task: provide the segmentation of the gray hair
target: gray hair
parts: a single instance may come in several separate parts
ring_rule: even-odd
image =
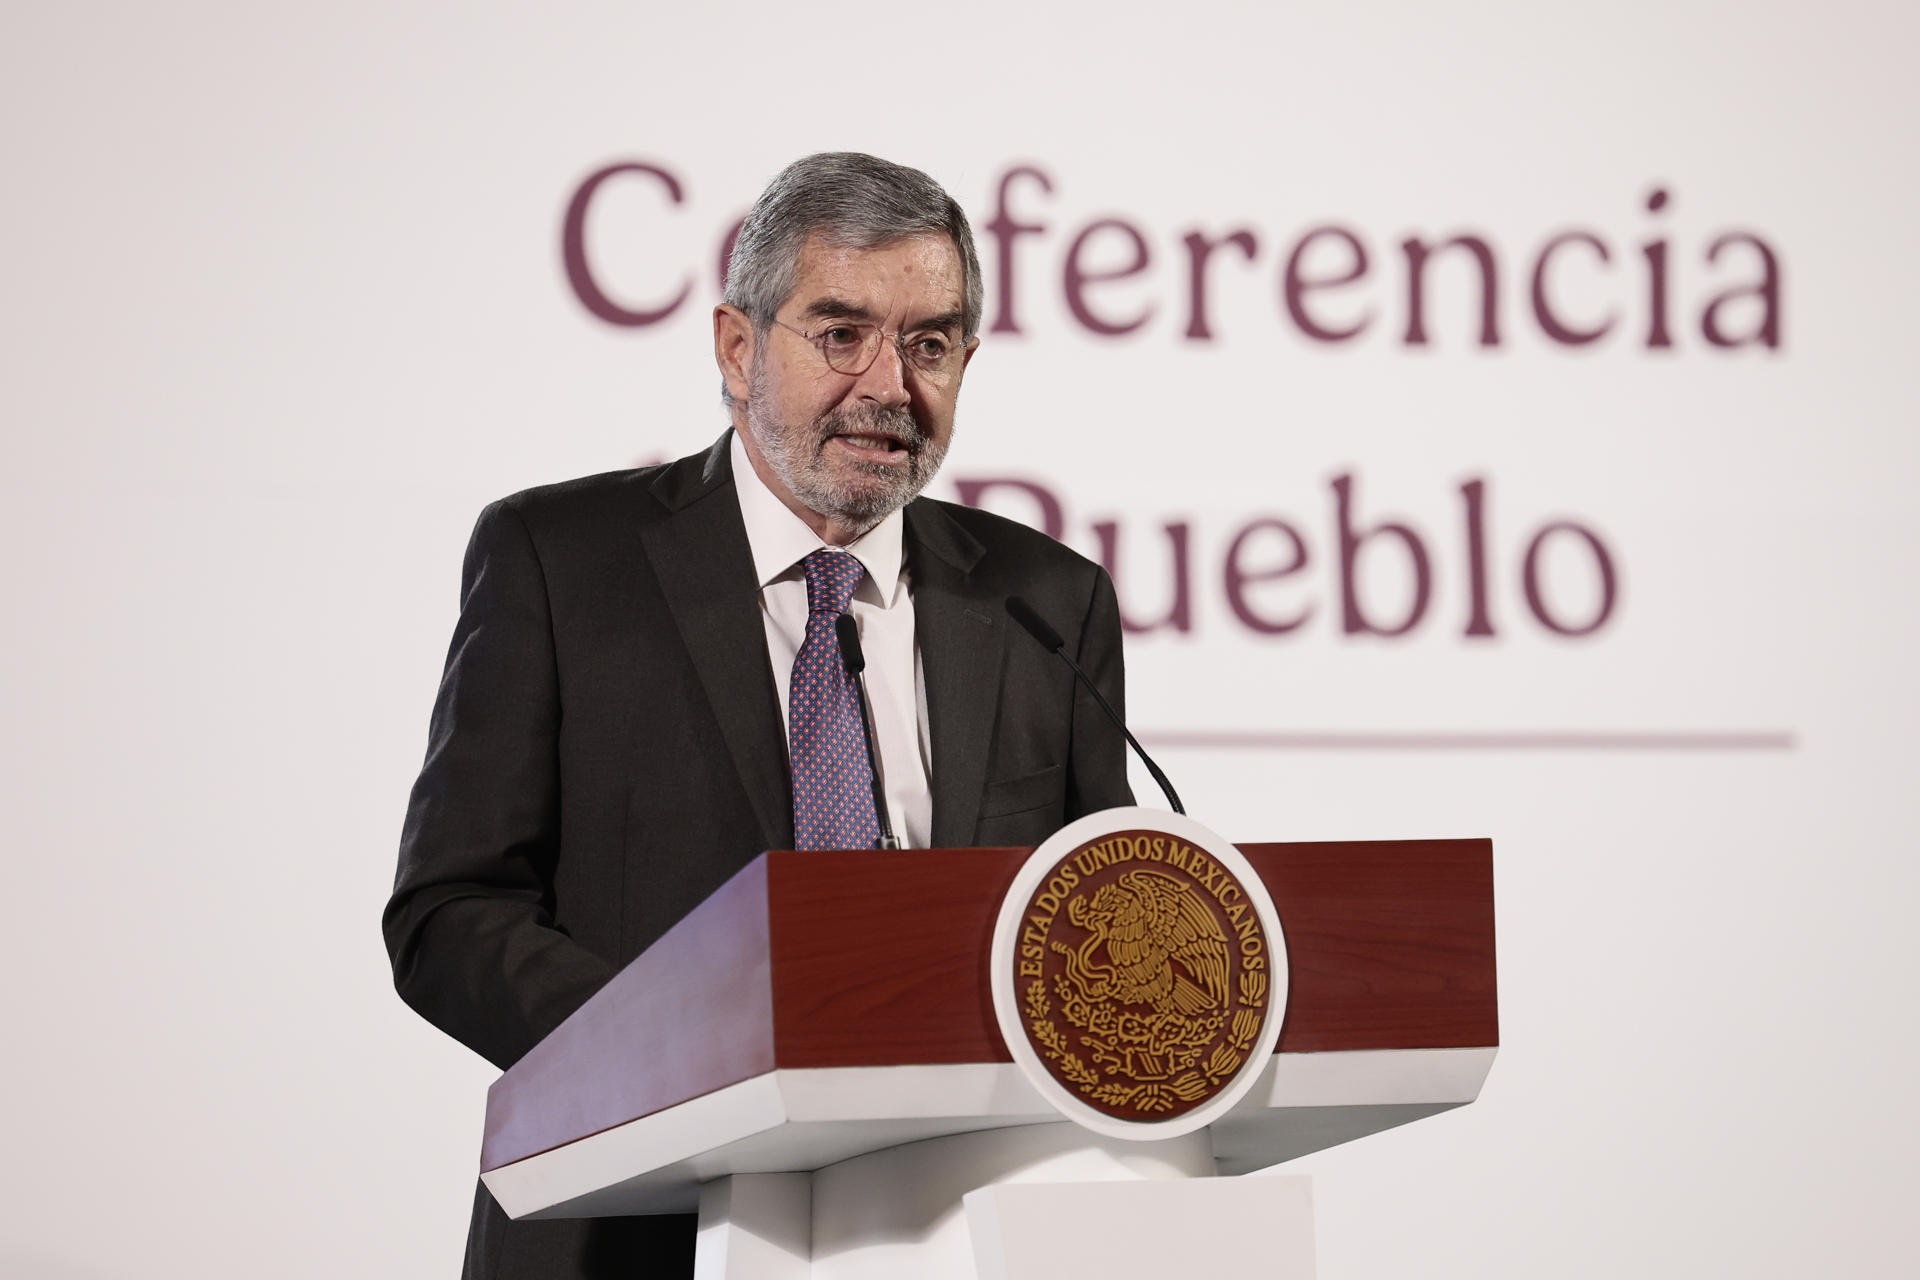
[[[983,311],[983,281],[971,229],[962,208],[937,182],[921,171],[859,152],[813,154],[790,164],[773,179],[754,204],[735,241],[727,272],[724,300],[749,316],[757,334],[764,334],[796,286],[800,251],[809,236],[818,235],[837,248],[871,248],[921,234],[946,234],[961,258],[964,279],[963,336],[969,340],[976,334]]]

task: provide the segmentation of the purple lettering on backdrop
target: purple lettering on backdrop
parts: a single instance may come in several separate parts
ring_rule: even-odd
[[[1342,601],[1342,630],[1348,634],[1369,633],[1387,636],[1404,635],[1419,624],[1427,607],[1431,586],[1431,570],[1424,543],[1410,527],[1396,522],[1383,522],[1366,531],[1356,531],[1352,524],[1352,477],[1350,473],[1338,476],[1331,482],[1336,496]],[[1407,551],[1414,576],[1414,592],[1406,617],[1398,626],[1380,627],[1365,616],[1361,608],[1357,580],[1359,553],[1364,542],[1384,535],[1398,538]]]
[[[1186,521],[1172,521],[1162,526],[1169,540],[1173,582],[1172,601],[1165,616],[1157,621],[1139,622],[1129,615],[1122,602],[1120,612],[1123,631],[1141,633],[1167,628],[1180,632],[1192,631],[1189,540],[1190,526]],[[1119,527],[1116,521],[1096,522],[1093,527],[1098,540],[1100,561],[1115,582],[1116,592],[1121,591],[1122,574],[1119,562]]]
[[[1434,251],[1454,247],[1466,248],[1478,262],[1481,276],[1479,344],[1483,346],[1497,346],[1499,342],[1496,310],[1497,268],[1492,250],[1483,238],[1468,233],[1431,245],[1414,238],[1405,239],[1401,244],[1408,263],[1408,286],[1407,295],[1408,321],[1404,339],[1406,345],[1425,345],[1427,341],[1424,311],[1425,281],[1425,264]]]
[[[1146,274],[1153,262],[1153,245],[1138,225],[1115,215],[1086,224],[1072,240],[1063,259],[1064,302],[1078,323],[1094,334],[1116,338],[1142,329],[1156,313],[1158,302],[1148,296],[1127,316],[1094,306],[1095,287]],[[1350,341],[1370,329],[1376,312],[1364,304],[1351,322],[1337,323],[1309,296],[1354,285],[1370,275],[1367,245],[1356,231],[1333,223],[1308,228],[1293,245],[1282,270],[1282,297],[1288,316],[1301,333],[1322,344]],[[653,327],[681,312],[690,296],[694,277],[688,274],[670,298],[655,307],[619,303],[600,285],[589,258],[585,227],[602,188],[613,178],[634,174],[657,182],[672,207],[686,203],[682,182],[666,168],[642,160],[606,164],[586,177],[570,196],[563,221],[561,258],[574,294],[589,313],[608,324],[628,328]],[[1775,248],[1757,232],[1735,230],[1721,233],[1704,250],[1709,267],[1738,247],[1752,250],[1758,275],[1708,298],[1698,318],[1706,346],[1721,350],[1755,346],[1777,349],[1783,344],[1782,262]],[[1408,347],[1429,346],[1427,269],[1432,259],[1450,249],[1468,254],[1479,272],[1478,345],[1499,346],[1499,255],[1487,239],[1465,232],[1443,241],[1409,237],[1400,243],[1405,256],[1407,323],[1401,342]],[[1532,261],[1529,295],[1533,320],[1552,344],[1577,348],[1598,342],[1620,327],[1627,310],[1616,305],[1597,317],[1567,317],[1555,302],[1552,286],[1572,245],[1596,257],[1601,275],[1610,274],[1613,256],[1609,241],[1588,230],[1567,230],[1548,238]],[[997,247],[995,312],[989,332],[1023,334],[1018,308],[1019,239],[1048,231],[1045,220],[1019,221],[1010,210],[1014,185],[1026,179],[1051,196],[1055,180],[1034,164],[1009,166],[998,178],[994,217],[986,226]],[[1217,235],[1194,230],[1181,237],[1187,255],[1185,340],[1203,342],[1216,339],[1210,305],[1216,251],[1231,245],[1244,265],[1259,259],[1262,232],[1242,225]],[[1646,350],[1673,349],[1670,241],[1657,228],[1637,246],[1646,263]],[[741,223],[735,220],[720,239],[715,264],[721,292]],[[1654,186],[1643,199],[1646,211],[1657,218],[1670,214],[1673,200],[1666,186]],[[1128,258],[1102,266],[1088,266],[1102,236],[1114,239]],[[1344,251],[1344,259],[1320,270],[1312,261],[1324,245]]]
[[[1643,243],[1642,250],[1648,264],[1648,298],[1649,326],[1646,346],[1650,349],[1672,347],[1668,323],[1667,263],[1667,243],[1661,238]],[[1669,197],[1665,188],[1656,188],[1647,196],[1646,207],[1649,212],[1659,213],[1667,205]]]
[[[1528,544],[1523,563],[1523,589],[1529,608],[1540,623],[1557,634],[1576,637],[1590,635],[1605,623],[1613,611],[1617,594],[1617,582],[1611,557],[1598,535],[1570,519],[1548,523],[1539,530]],[[1580,626],[1565,625],[1550,613],[1539,582],[1538,557],[1548,538],[1558,532],[1573,533],[1583,539],[1594,557],[1600,579],[1601,595],[1599,605],[1590,621]]]
[[[1308,336],[1324,342],[1342,342],[1357,336],[1371,324],[1372,312],[1367,310],[1347,328],[1337,328],[1315,319],[1306,308],[1306,295],[1309,291],[1333,288],[1353,283],[1364,277],[1368,269],[1368,257],[1364,245],[1354,233],[1342,227],[1328,225],[1314,228],[1303,235],[1288,258],[1283,280],[1283,293],[1286,306],[1293,323]],[[1322,237],[1338,238],[1346,244],[1352,260],[1344,274],[1308,277],[1302,273],[1303,261],[1313,242]]]
[[[1008,210],[1008,191],[1014,179],[1024,177],[1035,179],[1045,193],[1052,194],[1053,184],[1049,177],[1037,167],[1022,164],[1003,173],[998,186],[995,218],[986,227],[997,243],[997,282],[998,310],[988,332],[1017,334],[1021,332],[1015,311],[1016,300],[1014,246],[1015,237],[1024,234],[1037,234],[1044,230],[1044,224],[1016,222]]]
[[[1189,254],[1189,322],[1184,335],[1191,340],[1211,340],[1212,334],[1208,321],[1206,302],[1206,265],[1214,250],[1225,244],[1233,244],[1249,262],[1256,258],[1257,240],[1252,230],[1237,229],[1216,240],[1210,239],[1199,231],[1190,232],[1183,238]]]
[[[1486,565],[1485,500],[1485,482],[1477,478],[1460,485],[1464,506],[1469,584],[1470,613],[1464,635],[1470,637],[1492,637],[1496,634],[1489,615]]]
[[[1057,541],[1064,537],[1065,527],[1064,511],[1058,498],[1043,485],[1037,482],[1008,477],[955,479],[960,504],[974,508],[982,508],[985,495],[996,489],[1009,489],[1023,493],[1035,502],[1040,518],[1036,526],[1032,520],[1024,522],[1039,529]]]
[[[1776,257],[1768,245],[1752,233],[1736,231],[1721,235],[1709,247],[1705,258],[1709,264],[1715,263],[1724,249],[1733,244],[1748,244],[1758,252],[1763,272],[1761,280],[1756,284],[1729,289],[1717,295],[1706,308],[1701,319],[1702,334],[1710,343],[1719,347],[1734,347],[1758,343],[1777,350],[1780,344],[1779,313],[1779,271]],[[1758,297],[1763,305],[1760,323],[1752,333],[1739,337],[1728,337],[1720,324],[1718,312],[1723,304],[1743,296]]]
[[[1285,634],[1297,629],[1309,620],[1314,606],[1307,602],[1291,619],[1265,616],[1256,611],[1247,591],[1248,584],[1274,581],[1288,577],[1305,569],[1309,559],[1306,545],[1298,532],[1284,520],[1268,517],[1251,521],[1237,532],[1228,548],[1223,568],[1225,594],[1234,616],[1250,630],[1267,635]],[[1248,569],[1243,562],[1243,553],[1258,534],[1268,531],[1279,533],[1290,543],[1291,555],[1284,563]]]
[[[585,224],[593,197],[607,180],[621,173],[640,173],[656,178],[664,186],[673,205],[684,203],[680,182],[666,170],[647,163],[634,161],[611,164],[590,175],[574,193],[565,216],[562,239],[563,261],[570,284],[582,304],[601,321],[624,327],[641,327],[655,324],[671,316],[686,300],[693,284],[686,280],[670,302],[650,310],[636,310],[619,305],[609,298],[595,280],[586,257]]]
[[[1330,480],[1335,496],[1341,596],[1341,631],[1347,635],[1402,636],[1418,628],[1431,602],[1433,568],[1425,540],[1409,525],[1388,520],[1365,528],[1356,527],[1355,476],[1346,472]],[[1542,627],[1558,635],[1579,638],[1593,635],[1611,620],[1619,601],[1618,576],[1612,555],[1598,534],[1572,519],[1558,519],[1538,529],[1526,546],[1520,569],[1525,605]],[[1277,583],[1304,573],[1311,561],[1310,546],[1295,524],[1276,516],[1260,516],[1237,529],[1227,548],[1220,577],[1231,615],[1252,633],[1281,637],[1301,629],[1317,614],[1317,604],[1309,598],[1289,617],[1253,598],[1260,584]],[[1127,611],[1120,548],[1125,532],[1119,519],[1093,523],[1099,558],[1121,593],[1121,620],[1125,631],[1191,633],[1197,629],[1191,570],[1191,521],[1176,518],[1160,525],[1167,542],[1172,596],[1161,618],[1144,620]],[[1492,639],[1497,633],[1491,613],[1493,588],[1489,571],[1488,481],[1479,476],[1459,484],[1464,513],[1468,615],[1462,636]],[[1600,588],[1591,619],[1572,623],[1556,615],[1545,594],[1543,555],[1555,535],[1572,535],[1583,541],[1593,558]],[[1360,593],[1361,553],[1382,538],[1404,547],[1413,587],[1405,616],[1393,625],[1383,625],[1366,615]],[[1065,535],[1065,503],[1045,482],[1010,477],[956,478],[961,503],[983,509],[989,497],[1012,493],[1033,504],[1027,523],[1059,541]],[[1263,537],[1272,556],[1263,555]]]
[[[1086,295],[1087,285],[1120,280],[1141,273],[1150,265],[1151,257],[1149,247],[1141,231],[1119,217],[1096,220],[1083,229],[1070,244],[1065,263],[1063,281],[1067,304],[1074,316],[1087,329],[1106,336],[1120,336],[1140,329],[1154,313],[1154,304],[1150,302],[1131,320],[1111,321],[1095,315],[1088,305]],[[1110,230],[1119,231],[1129,240],[1133,252],[1131,262],[1124,266],[1094,271],[1083,270],[1080,261],[1083,250],[1098,233]]]
[[[745,215],[735,222],[722,240],[717,261],[719,286],[724,297],[732,254],[739,235],[744,225]]]
[[[1553,237],[1540,250],[1532,276],[1531,295],[1533,311],[1537,322],[1550,339],[1565,345],[1581,345],[1593,342],[1606,335],[1615,325],[1618,316],[1611,313],[1594,329],[1577,329],[1560,319],[1549,303],[1547,291],[1547,274],[1551,258],[1562,246],[1572,243],[1583,244],[1591,248],[1603,264],[1611,261],[1611,255],[1605,244],[1592,234],[1582,231],[1570,231]]]

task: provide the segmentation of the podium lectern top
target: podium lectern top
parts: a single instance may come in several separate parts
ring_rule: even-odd
[[[917,1137],[1058,1119],[1018,1072],[997,1028],[985,960],[1001,900],[1028,851],[1020,849],[770,852],[755,860],[627,968],[501,1078],[490,1090],[482,1169],[490,1188],[514,1216],[676,1211],[692,1206],[698,1181],[729,1173],[806,1169]],[[1255,1089],[1214,1130],[1222,1169],[1255,1168],[1472,1100],[1498,1046],[1490,840],[1240,844],[1283,917],[1292,985],[1277,1053]]]

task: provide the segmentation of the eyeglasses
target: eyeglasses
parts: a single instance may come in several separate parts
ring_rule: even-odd
[[[872,324],[843,320],[829,321],[810,333],[775,319],[771,322],[814,344],[831,370],[854,377],[866,372],[877,359],[883,339],[893,338],[903,365],[934,381],[953,377],[964,365],[965,344],[955,342],[947,332],[935,328],[907,332],[887,332]]]

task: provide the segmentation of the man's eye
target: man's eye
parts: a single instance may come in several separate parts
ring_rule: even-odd
[[[910,348],[916,357],[930,363],[936,363],[944,359],[951,348],[949,341],[942,335],[929,333],[915,336]]]
[[[837,325],[827,328],[821,335],[826,344],[831,348],[842,349],[852,349],[861,346],[863,342],[863,335],[857,327],[844,325]]]

